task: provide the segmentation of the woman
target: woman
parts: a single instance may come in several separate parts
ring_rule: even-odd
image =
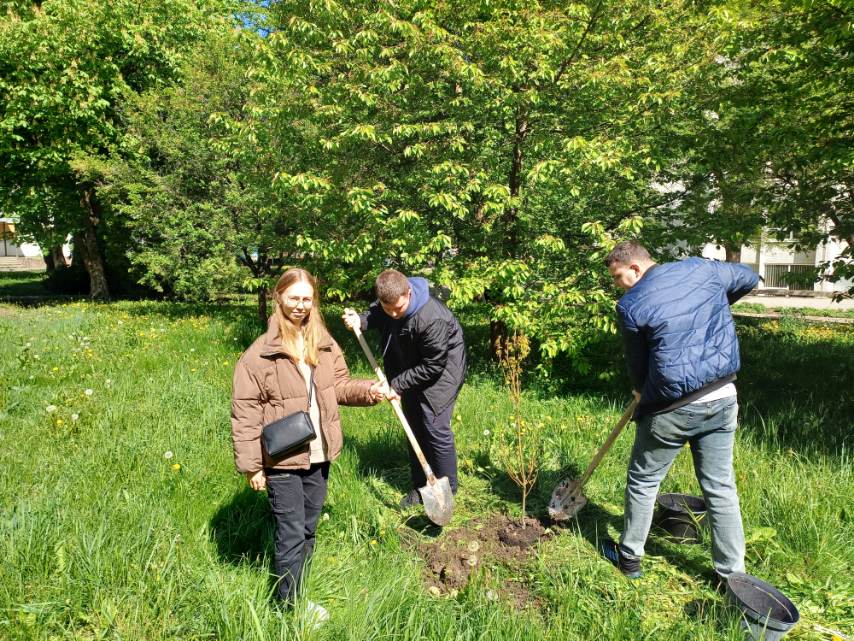
[[[236,467],[255,491],[266,489],[276,524],[275,569],[278,576],[277,597],[291,606],[299,588],[303,568],[313,552],[316,528],[326,494],[330,462],[339,455],[343,443],[338,405],[371,405],[386,397],[379,382],[351,379],[340,348],[327,331],[320,311],[315,278],[306,270],[294,268],[283,273],[274,290],[275,310],[269,322],[267,331],[254,342],[239,359],[234,372],[232,406],[232,434]],[[263,426],[307,407],[317,436],[305,446],[279,459],[272,459],[264,449],[260,437]],[[321,606],[308,604],[321,621],[328,616]],[[312,379],[314,387],[309,408],[309,386]]]

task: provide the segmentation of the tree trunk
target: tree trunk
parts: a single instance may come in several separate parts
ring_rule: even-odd
[[[52,273],[57,269],[65,268],[67,264],[61,245],[57,245],[49,248],[47,252],[43,256],[47,269],[47,273]]]
[[[529,132],[527,118],[524,113],[519,113],[516,118],[511,166],[508,178],[508,186],[511,198],[515,199],[519,196],[521,189],[523,162],[523,148],[525,140]],[[510,207],[505,218],[507,233],[505,240],[505,246],[510,256],[515,256],[518,245],[518,232],[517,227],[518,209],[515,205]]]
[[[507,336],[507,325],[502,321],[492,320],[490,323],[490,341],[491,353],[494,360],[499,361],[498,348],[500,341],[504,340]]]
[[[726,262],[735,263],[739,263],[741,260],[741,246],[735,247],[725,243],[724,247],[725,251],[725,258]]]
[[[59,268],[68,266],[66,259],[64,254],[62,245],[57,245],[50,248],[50,252],[52,256],[55,267]]]
[[[99,222],[100,216],[99,206],[95,197],[94,188],[85,188],[81,194],[81,204],[84,210],[83,222],[84,228],[82,233],[75,235],[75,245],[81,252],[84,265],[90,279],[90,298],[97,300],[109,300],[110,296],[103,259],[101,255],[96,232],[96,227]]]
[[[257,291],[258,301],[258,314],[259,320],[262,326],[266,327],[268,319],[267,302],[267,291],[265,287],[259,287]]]

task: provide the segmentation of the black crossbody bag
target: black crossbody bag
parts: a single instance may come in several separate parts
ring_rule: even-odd
[[[281,458],[305,445],[316,438],[316,433],[309,413],[314,391],[314,370],[312,370],[309,385],[308,406],[307,411],[298,411],[275,421],[262,428],[262,439],[266,450],[269,456],[274,459]]]

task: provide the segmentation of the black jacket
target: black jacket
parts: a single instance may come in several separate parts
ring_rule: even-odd
[[[395,320],[386,314],[378,302],[373,303],[367,312],[361,315],[363,329],[378,329],[381,337],[380,347],[390,385],[399,393],[417,392],[421,393],[435,413],[440,413],[454,401],[464,381],[466,369],[466,357],[462,328],[450,310],[440,301],[431,295],[419,310],[409,316]]]

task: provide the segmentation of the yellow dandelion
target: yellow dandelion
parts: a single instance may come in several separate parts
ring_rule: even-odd
[[[372,546],[376,546],[378,543],[376,539],[372,539],[370,542],[371,547]]]
[[[59,427],[63,425],[64,423],[63,419],[59,419],[58,417],[55,422],[56,426]]]
[[[171,466],[174,471],[178,471],[182,468],[181,467],[180,463],[175,463]]]

